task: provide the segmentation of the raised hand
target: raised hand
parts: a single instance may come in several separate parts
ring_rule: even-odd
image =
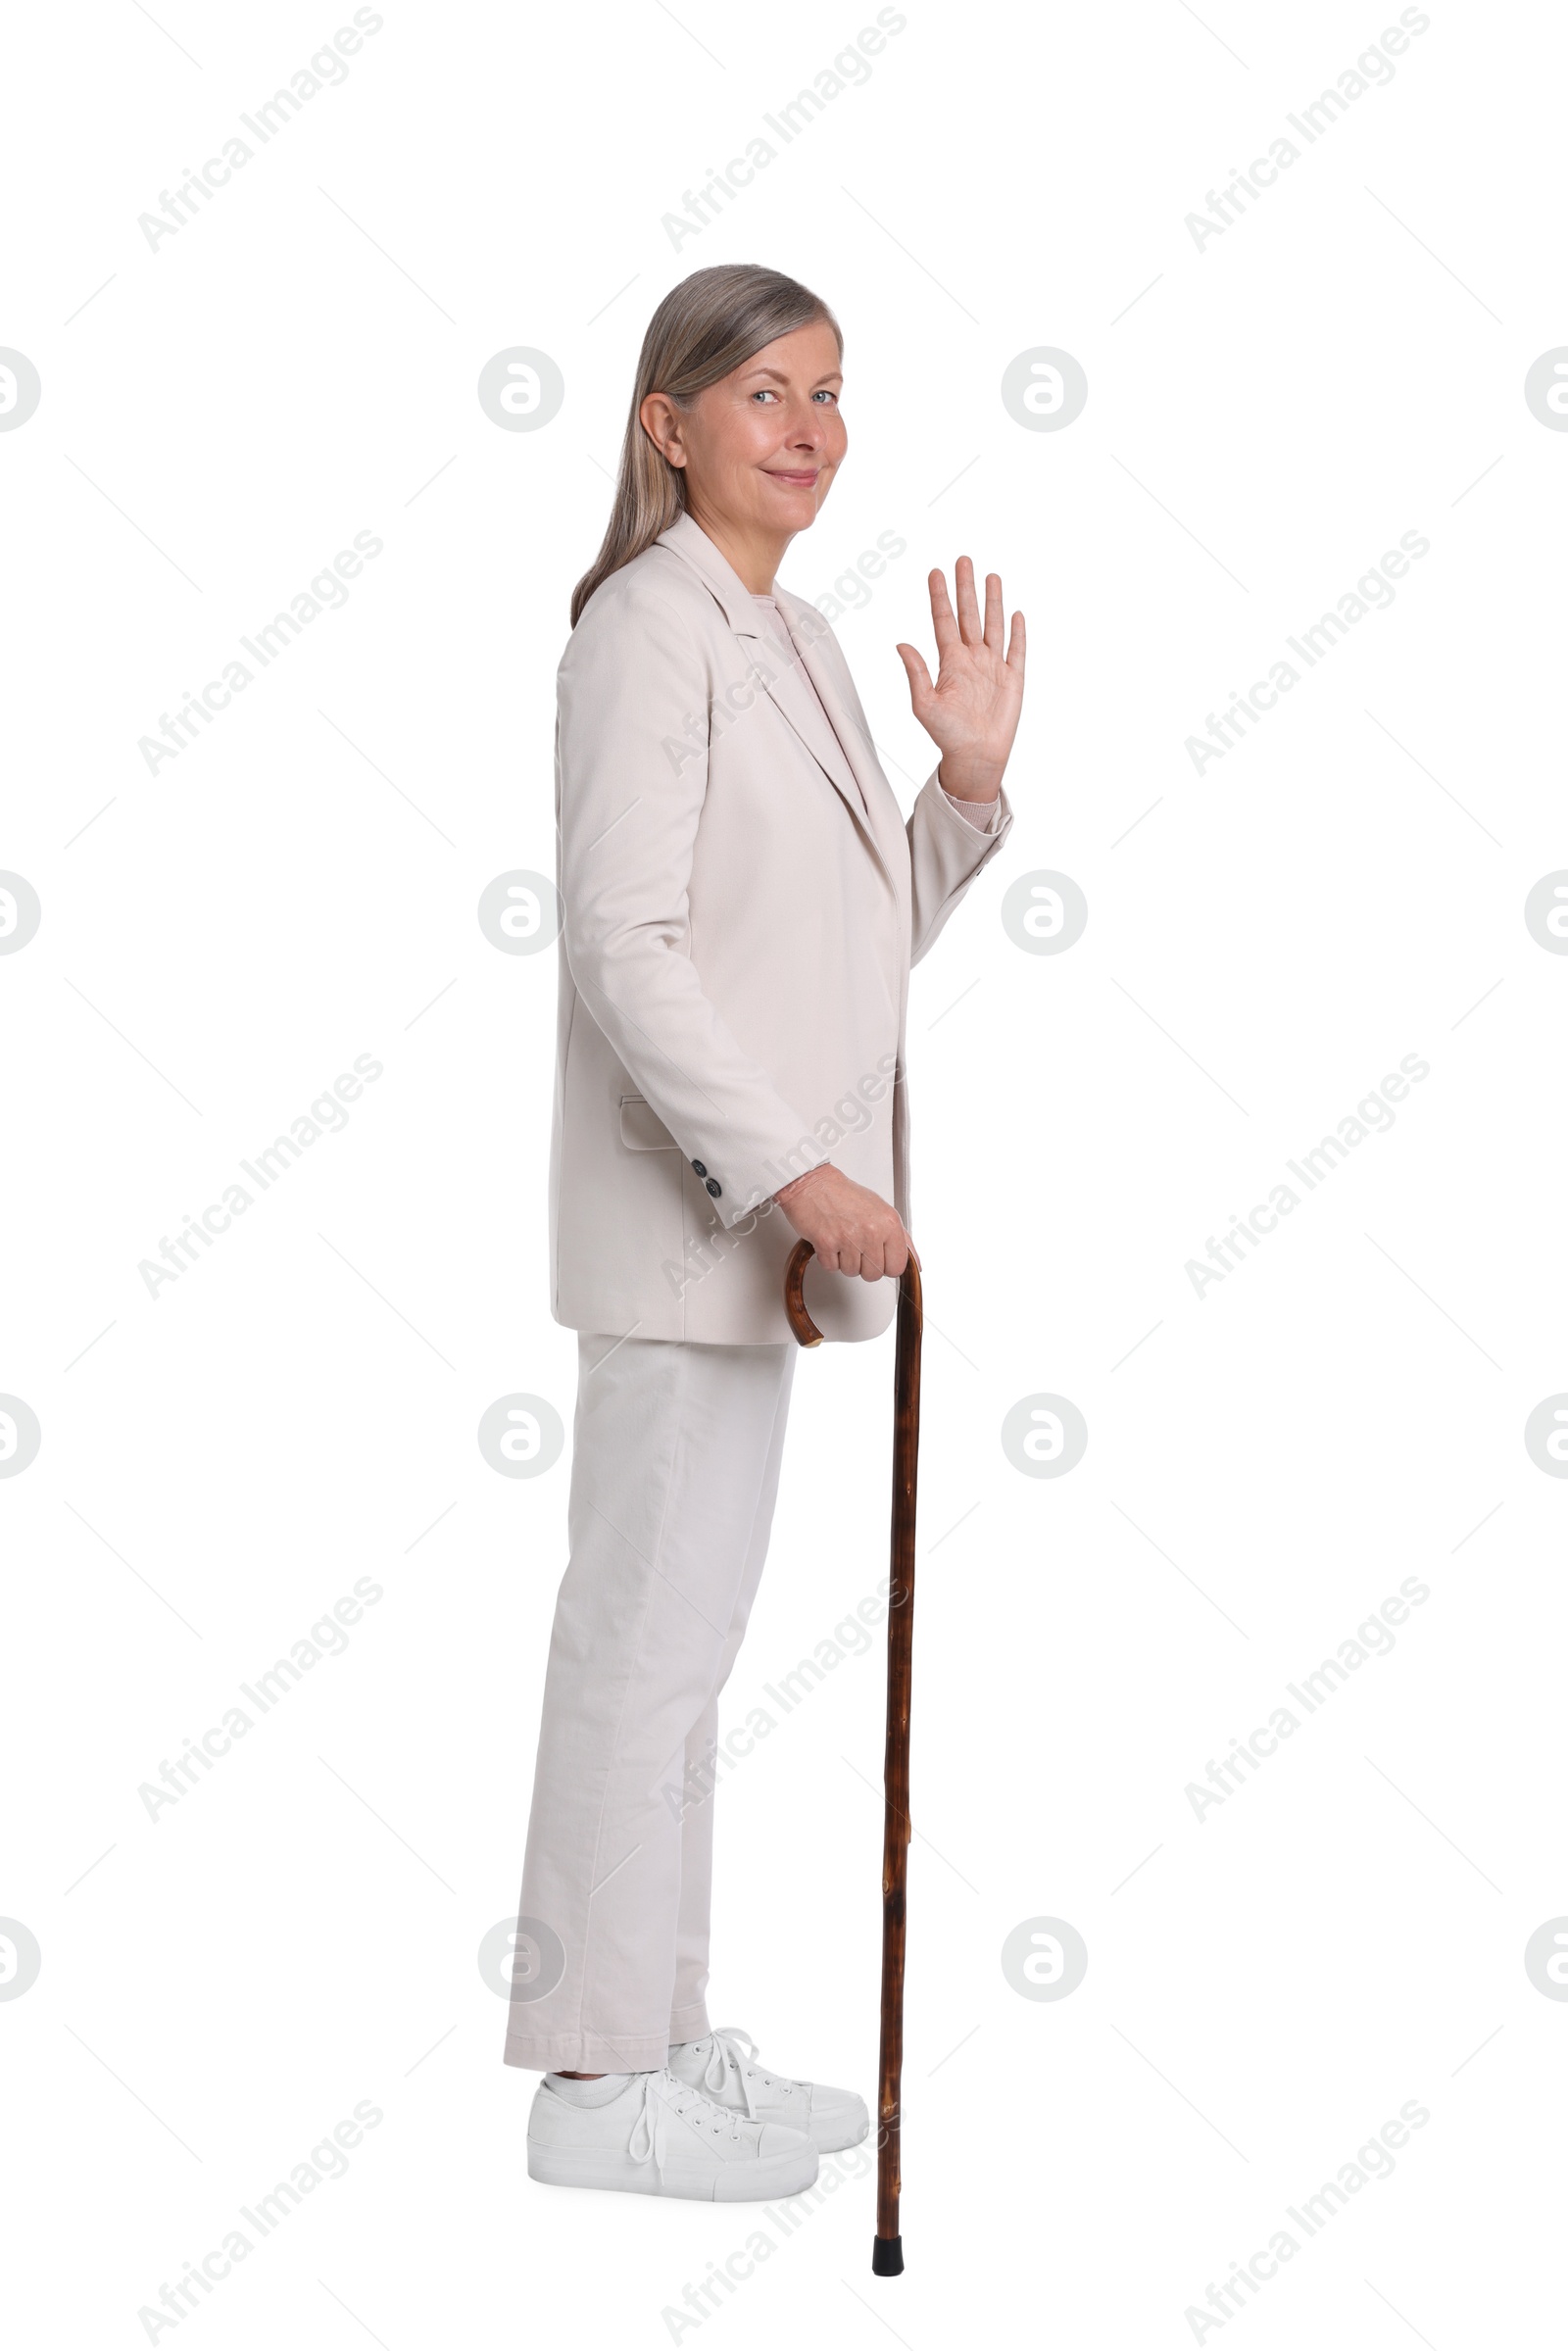
[[[934,685],[918,649],[902,641],[896,646],[907,675],[913,712],[943,754],[938,777],[943,788],[956,798],[984,802],[996,799],[1017,728],[1023,692],[1026,643],[1023,613],[1014,612],[1004,656],[1002,584],[999,575],[987,574],[985,615],[982,627],[971,559],[960,556],[956,566],[956,617],[951,605],[943,570],[934,568],[927,577],[940,669]]]

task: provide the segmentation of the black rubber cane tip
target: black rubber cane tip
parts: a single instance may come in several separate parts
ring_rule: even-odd
[[[875,2237],[873,2241],[873,2274],[881,2278],[903,2275],[904,2263],[902,2248],[902,2234],[887,2238]]]

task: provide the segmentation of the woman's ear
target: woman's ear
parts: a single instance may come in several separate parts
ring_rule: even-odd
[[[647,396],[639,406],[639,420],[645,432],[668,464],[683,468],[688,461],[681,440],[679,415],[666,394],[655,392]]]

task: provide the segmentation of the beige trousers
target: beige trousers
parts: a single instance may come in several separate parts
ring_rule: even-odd
[[[766,1555],[796,1352],[794,1345],[728,1346],[581,1334],[568,1522],[569,1562],[559,1593],[548,1663],[504,2059],[522,2068],[636,2072],[663,2066],[670,2042],[705,2036],[712,1832],[711,1755],[717,1742],[717,1699],[735,1660]]]

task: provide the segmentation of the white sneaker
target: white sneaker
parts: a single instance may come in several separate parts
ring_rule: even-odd
[[[869,2119],[865,2103],[853,2091],[795,2080],[761,2070],[755,2041],[741,2029],[716,2029],[707,2039],[675,2045],[669,2052],[668,2069],[677,2079],[750,2120],[784,2125],[808,2136],[820,2154],[858,2145],[868,2134]]]
[[[596,2106],[571,2103],[542,2080],[529,2116],[527,2154],[529,2178],[541,2182],[718,2202],[764,2200],[796,2194],[816,2180],[819,2157],[810,2139],[782,2121],[752,2119],[715,2102],[666,2069],[631,2074],[618,2093]]]

